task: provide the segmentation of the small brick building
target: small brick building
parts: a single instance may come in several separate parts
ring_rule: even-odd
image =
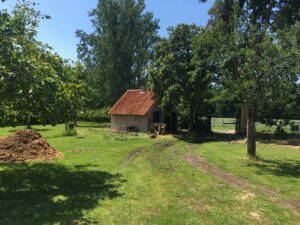
[[[176,114],[171,112],[165,112],[159,108],[154,96],[153,92],[140,89],[136,89],[134,90],[128,90],[115,104],[110,112],[111,120],[111,129],[115,131],[126,131],[130,128],[134,128],[141,132],[150,132],[153,124],[161,123],[165,123],[168,131],[172,131],[176,130]]]

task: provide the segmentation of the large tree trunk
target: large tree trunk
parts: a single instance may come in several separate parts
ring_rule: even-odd
[[[255,158],[256,156],[256,136],[254,114],[254,107],[252,106],[248,106],[247,108],[248,112],[247,121],[247,153],[249,158]]]

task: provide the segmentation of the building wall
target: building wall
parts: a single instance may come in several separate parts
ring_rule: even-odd
[[[160,121],[156,123],[164,123],[165,121],[165,112],[160,109],[156,103],[150,110],[148,114],[149,114],[149,121],[151,126],[153,123],[153,114],[155,111],[159,111],[160,113]]]
[[[160,112],[160,121],[156,122],[157,123],[165,123],[166,112],[160,109],[156,103],[149,111],[145,116],[125,115],[111,115],[111,129],[117,131],[127,131],[127,127],[129,127],[134,126],[138,128],[139,132],[150,132],[153,124],[153,114],[156,110]]]
[[[134,126],[135,126],[138,128],[139,132],[148,132],[149,130],[149,122],[148,115],[144,116],[140,116],[124,115],[111,115],[111,129],[117,131],[127,131],[127,127]]]
[[[167,126],[167,131],[171,132],[175,132],[177,128],[177,117],[176,113],[169,111],[167,111],[161,110],[157,104],[155,104],[149,111],[149,124],[151,128],[153,124],[153,114],[155,111],[159,111],[160,113],[160,121],[155,123],[165,123]],[[167,117],[168,119],[170,121],[167,121]]]

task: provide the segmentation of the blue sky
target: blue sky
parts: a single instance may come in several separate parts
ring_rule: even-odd
[[[50,15],[53,19],[41,21],[37,39],[52,46],[62,57],[76,60],[77,58],[76,46],[79,40],[75,36],[76,29],[81,29],[88,32],[93,31],[88,13],[89,10],[96,7],[98,0],[34,0],[39,4],[38,8],[44,13]],[[146,10],[154,12],[154,16],[160,20],[160,36],[166,36],[167,32],[166,29],[170,26],[174,26],[179,23],[195,23],[199,25],[205,25],[208,20],[208,9],[212,6],[213,0],[209,0],[207,4],[199,3],[198,0],[145,0],[146,4]],[[13,6],[16,1],[14,0],[7,0],[5,4],[0,3],[0,8]]]

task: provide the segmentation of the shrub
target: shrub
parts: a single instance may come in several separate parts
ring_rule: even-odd
[[[290,123],[290,121],[288,120],[280,120],[276,123],[275,127],[276,125],[276,129],[275,134],[276,136],[284,138],[284,137],[288,136],[288,135],[285,129],[287,128],[287,127]]]
[[[110,107],[104,107],[106,108],[92,110],[88,109],[79,114],[78,119],[79,120],[83,121],[96,122],[109,122],[110,120],[110,118],[108,114],[110,110]]]

